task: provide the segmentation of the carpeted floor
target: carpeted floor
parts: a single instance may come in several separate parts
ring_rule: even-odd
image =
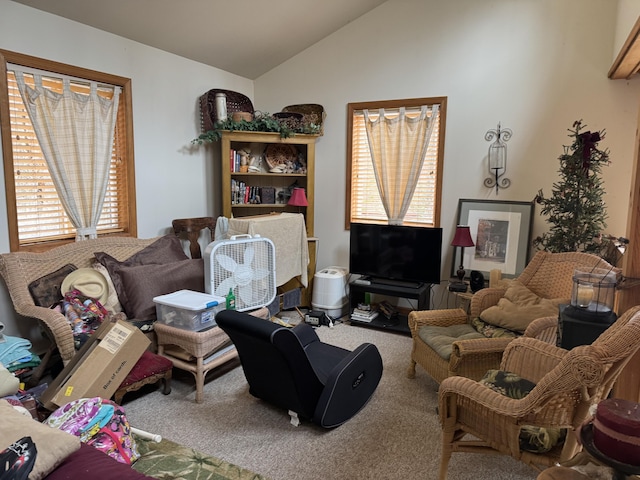
[[[195,404],[194,376],[174,369],[173,392],[166,397],[157,389],[140,395],[128,394],[123,403],[132,426],[160,435],[170,440],[275,480],[330,479],[382,479],[386,480],[437,479],[440,447],[440,428],[435,408],[437,403],[437,384],[419,368],[415,380],[405,377],[412,340],[407,336],[338,323],[334,328],[320,327],[317,331],[323,341],[351,349],[366,341],[377,345],[383,358],[384,372],[380,385],[368,405],[347,423],[335,429],[326,430],[306,422],[297,427],[290,425],[288,414],[251,396],[241,368],[236,362],[208,375],[202,404]],[[508,457],[478,454],[454,453],[449,466],[449,478],[459,480],[534,480],[538,472]]]

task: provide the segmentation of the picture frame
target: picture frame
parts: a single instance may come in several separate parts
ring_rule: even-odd
[[[458,225],[468,225],[475,247],[464,247],[464,256],[460,262],[462,248],[457,247],[455,251],[451,277],[455,277],[455,272],[459,265],[463,265],[465,270],[465,279],[469,277],[470,271],[475,270],[481,272],[486,279],[490,278],[490,271],[494,269],[501,270],[503,278],[515,278],[520,274],[527,264],[531,243],[531,232],[533,220],[534,202],[459,199],[458,212]]]

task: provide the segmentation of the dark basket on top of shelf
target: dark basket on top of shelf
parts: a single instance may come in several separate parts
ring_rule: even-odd
[[[302,122],[305,125],[315,124],[319,126],[319,134],[323,136],[323,124],[326,114],[322,105],[316,104],[299,104],[286,106],[282,110],[282,112],[295,112],[303,115]]]
[[[201,127],[203,133],[213,129],[216,122],[217,114],[215,96],[218,93],[224,93],[226,96],[226,107],[228,116],[235,112],[244,112],[253,113],[254,109],[251,100],[246,96],[240,93],[228,90],[220,89],[211,89],[200,97]]]

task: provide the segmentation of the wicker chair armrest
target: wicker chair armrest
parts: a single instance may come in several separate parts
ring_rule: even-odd
[[[501,394],[474,380],[460,376],[452,376],[443,380],[438,390],[439,404],[438,414],[442,425],[452,415],[451,409],[456,404],[464,404],[465,410],[474,411],[479,415],[487,416],[487,411],[494,415],[513,417],[521,417],[528,413],[529,403],[521,399],[513,399]],[[464,397],[464,401],[456,398],[457,397]]]
[[[20,315],[38,320],[42,325],[55,343],[64,364],[66,365],[76,353],[72,330],[65,316],[57,311],[49,308],[23,303],[16,306],[16,312]]]
[[[455,341],[452,345],[452,352],[449,361],[449,369],[451,374],[464,376],[468,378],[480,379],[488,370],[499,367],[504,350],[508,344],[514,338],[480,338]]]
[[[527,379],[536,383],[547,373],[557,366],[568,352],[565,350],[554,345],[534,338],[524,337],[519,337],[511,341],[506,348],[503,357],[500,367],[503,370],[515,373]]]
[[[506,291],[506,287],[493,287],[491,288],[485,288],[480,290],[473,295],[470,305],[470,317],[473,318],[479,317],[481,312],[488,308],[497,304],[499,300],[503,297]]]
[[[497,352],[502,353],[510,342],[515,339],[511,337],[505,338],[485,338],[461,340],[453,342],[453,350],[452,355],[456,355],[458,357],[462,357],[476,355],[480,355]]]
[[[408,316],[408,323],[411,330],[412,334],[417,334],[417,330],[422,326],[426,325],[435,326],[442,326],[444,327],[453,325],[464,324],[468,322],[468,317],[466,313],[463,309],[458,308],[454,309],[426,310],[410,312]]]
[[[532,321],[524,332],[524,337],[536,338],[547,343],[555,344],[557,340],[558,326],[558,316],[550,316],[548,317],[543,317]]]

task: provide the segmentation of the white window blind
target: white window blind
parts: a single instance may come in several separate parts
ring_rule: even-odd
[[[363,110],[354,110],[352,121],[351,163],[350,208],[350,221],[361,223],[387,223],[387,217],[379,195],[367,139]],[[435,119],[433,132],[417,186],[409,209],[404,219],[404,223],[431,227],[436,226],[436,213],[438,198],[438,171],[440,163],[441,142],[440,121],[441,117],[439,113]],[[406,111],[410,113],[414,112],[417,117],[420,112],[420,107],[407,107]],[[369,107],[370,117],[375,118],[375,109],[372,116],[371,109],[375,107]],[[393,110],[385,108],[386,115]]]
[[[71,238],[75,237],[75,229],[67,218],[50,176],[48,168],[18,89],[11,65],[8,65],[7,80],[11,129],[18,235],[20,244],[43,241]],[[124,120],[123,108],[119,108],[109,175],[109,182],[102,212],[97,229],[99,233],[120,232],[128,221],[127,216],[126,162],[122,161]],[[48,75],[43,78],[43,86],[58,93],[62,93],[62,76]],[[87,94],[90,86],[81,81],[72,81],[72,90],[79,94]],[[110,99],[115,87],[104,85],[99,90],[99,94]],[[33,76],[25,73],[25,81],[33,87]]]

